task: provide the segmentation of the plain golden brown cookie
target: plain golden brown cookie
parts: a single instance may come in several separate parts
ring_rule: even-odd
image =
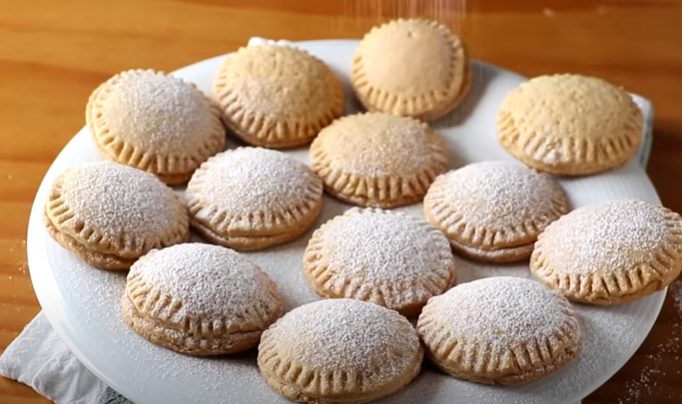
[[[416,316],[429,298],[442,293],[454,284],[456,275],[455,265],[448,241],[445,236],[422,219],[410,215],[377,209],[364,209],[354,208],[332,219],[316,230],[308,244],[303,257],[304,272],[313,289],[323,297],[334,298],[344,297],[368,301],[396,310],[407,316]]]
[[[130,270],[122,303],[124,320],[136,332],[152,342],[181,353],[200,356],[228,354],[244,351],[257,345],[262,332],[283,313],[282,303],[275,285],[265,273],[239,253],[223,247],[198,243],[186,243],[159,250],[153,250],[134,263]]]
[[[113,270],[127,270],[135,260],[150,250],[184,242],[189,236],[188,214],[186,208],[172,190],[150,173],[112,162],[92,162],[69,167],[54,180],[45,207],[45,224],[52,237],[63,246],[76,254],[89,264],[99,268]]]
[[[498,114],[497,127],[499,143],[511,154],[529,167],[559,175],[580,175],[596,173],[623,165],[635,154],[641,142],[643,130],[643,115],[627,92],[601,79],[572,74],[561,74],[536,77],[520,85],[506,96]]]
[[[480,261],[501,263],[521,261],[529,258],[538,235],[553,221],[570,209],[564,192],[558,182],[548,174],[538,173],[515,162],[489,161],[470,164],[440,176],[435,180],[424,199],[424,212],[428,221],[447,236],[454,250],[461,255]]]
[[[410,382],[420,371],[423,353],[416,331],[407,319],[392,310],[370,303],[349,299],[329,299],[306,304],[290,311],[263,333],[259,347],[258,364],[261,374],[270,385],[281,394],[294,401],[313,403],[361,403],[378,399],[398,391]]]
[[[572,301],[594,304],[607,305],[635,300],[664,288],[677,278],[682,268],[682,219],[679,214],[663,207],[639,200],[619,200],[578,208],[552,224],[539,236],[530,263],[531,272],[544,283],[562,293]]]
[[[289,148],[307,144],[317,135],[319,131],[341,115],[344,107],[342,83],[325,63],[304,51],[294,47],[270,45],[260,45],[241,48],[221,65],[213,86],[214,95],[223,110],[225,122],[238,137],[252,145],[271,148]]]
[[[257,250],[299,238],[315,221],[321,212],[323,187],[320,179],[304,164],[281,152],[261,148],[243,147],[221,153],[211,158],[196,171],[188,184],[186,192],[192,227],[210,241],[239,250]]]
[[[424,344],[426,353],[438,368],[454,377],[480,383],[510,385],[526,384],[544,377],[567,365],[578,355],[580,348],[581,327],[570,303],[558,293],[533,280],[511,277],[492,277],[460,284],[442,295],[430,299],[418,319],[417,330]]]
[[[434,178],[447,170],[448,162],[446,145],[441,136],[434,132],[424,123],[411,118],[400,117],[384,113],[365,113],[343,117],[321,131],[319,135],[313,142],[310,149],[310,163],[313,170],[322,178],[327,192],[340,200],[362,206],[388,208],[420,202]]]
[[[467,52],[461,40],[444,25],[435,21],[416,19],[398,19],[373,28],[363,38],[354,54],[351,81],[357,97],[368,111],[379,111],[431,121],[446,114],[458,105],[467,93],[471,82],[471,68]]]
[[[118,162],[153,173],[170,185],[186,182],[197,167],[210,156],[225,149],[225,130],[221,121],[220,108],[194,85],[176,77],[152,70],[128,70],[114,76],[98,87],[89,98],[86,110],[86,120],[96,144],[110,158]]]

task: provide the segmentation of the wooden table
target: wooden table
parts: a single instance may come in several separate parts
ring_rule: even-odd
[[[575,72],[600,76],[651,99],[656,107],[655,134],[649,173],[665,205],[682,212],[682,63],[682,1],[569,0],[548,2],[530,0],[504,1],[431,0],[427,1],[320,1],[234,0],[152,1],[127,0],[114,2],[112,1],[0,1],[0,195],[0,349],[7,346],[39,309],[27,271],[25,245],[27,219],[36,188],[53,158],[83,124],[85,100],[95,86],[116,72],[135,66],[171,70],[198,60],[235,50],[251,36],[295,39],[361,37],[373,24],[399,16],[420,16],[441,19],[463,37],[475,57],[530,76],[554,72]],[[585,403],[638,402],[682,402],[681,374],[682,281],[678,281],[669,295],[655,327],[635,356],[607,383],[586,399]],[[35,403],[47,401],[22,384],[0,378],[0,402]]]

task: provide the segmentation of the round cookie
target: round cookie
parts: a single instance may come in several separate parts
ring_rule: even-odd
[[[455,283],[456,268],[448,241],[443,234],[421,219],[409,215],[376,209],[362,209],[354,208],[322,225],[313,235],[304,253],[303,262],[306,278],[319,295],[329,298],[343,297],[369,301],[398,311],[405,316],[416,316],[430,297],[441,294]]]
[[[532,280],[512,277],[491,277],[461,284],[440,295],[429,300],[418,320],[417,329],[425,347],[426,354],[440,369],[454,377],[480,383],[510,385],[525,384],[539,379],[565,366],[579,354],[581,329],[577,318],[569,302],[561,295]]]
[[[398,19],[373,28],[365,35],[354,54],[351,78],[352,85],[358,98],[368,111],[379,111],[431,121],[443,116],[456,107],[468,92],[471,80],[471,69],[468,54],[461,40],[444,25],[434,21],[419,19]]]
[[[262,270],[235,251],[219,246],[197,243],[187,243],[149,252],[133,264],[128,275],[125,292],[121,302],[124,320],[136,332],[152,342],[181,353],[200,356],[228,354],[244,351],[257,345],[262,332],[283,313],[283,306],[275,284]]]
[[[447,170],[448,165],[445,141],[425,124],[414,119],[382,113],[366,113],[343,117],[321,131],[312,144],[310,150],[311,168],[322,178],[327,193],[343,201],[362,206],[388,208],[415,203],[421,200],[435,177]]]
[[[423,351],[415,330],[408,320],[396,312],[374,304],[350,299],[328,299],[307,304],[294,309],[286,314],[263,333],[258,351],[258,365],[265,380],[282,395],[294,401],[313,403],[360,403],[378,399],[393,393],[404,387],[419,373],[423,356]]]
[[[562,293],[572,301],[602,305],[607,305],[632,301],[664,288],[677,278],[682,268],[682,219],[680,215],[666,208],[639,200],[618,200],[579,208],[564,216],[546,228],[539,237],[530,261],[531,272],[544,283]]]
[[[210,156],[225,149],[225,130],[221,121],[221,113],[218,106],[192,84],[175,77],[154,70],[128,70],[114,76],[98,87],[89,98],[86,110],[86,121],[97,146],[111,159],[155,174],[168,184],[177,184],[186,182],[198,166]]]
[[[245,147],[226,151],[210,158],[195,173],[188,184],[186,193],[192,226],[210,241],[239,250],[257,250],[296,239],[314,223],[321,211],[323,187],[319,178],[304,164],[281,152],[259,148]]]
[[[68,168],[55,179],[46,202],[44,219],[48,232],[60,244],[94,267],[111,270],[127,270],[135,260],[150,250],[183,242],[189,238],[188,214],[186,208],[172,190],[151,174],[113,162],[103,161],[82,164]]]
[[[501,263],[522,261],[530,256],[535,241],[544,228],[569,210],[567,199],[559,183],[548,174],[538,173],[513,162],[489,161],[471,164],[438,177],[433,183],[424,199],[424,212],[428,221],[447,236],[454,250],[462,255],[479,261]]]
[[[325,63],[304,51],[294,47],[270,45],[261,45],[241,48],[221,65],[213,86],[214,95],[223,110],[225,122],[238,137],[252,145],[273,148],[284,148],[300,146],[309,143],[320,130],[342,114],[344,106],[342,83]]]
[[[633,156],[641,143],[643,127],[643,115],[627,92],[601,79],[572,74],[561,74],[536,77],[522,84],[508,94],[501,105],[497,122],[498,140],[506,150],[529,167],[559,175],[580,175],[596,173],[623,165]]]

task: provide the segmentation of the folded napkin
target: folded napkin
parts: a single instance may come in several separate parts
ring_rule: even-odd
[[[52,328],[42,310],[24,329],[16,339],[9,345],[0,358],[0,375],[21,382],[30,386],[40,394],[57,403],[80,404],[133,404],[108,387],[84,366],[78,360]]]
[[[79,362],[59,336],[55,333],[44,314],[40,312],[24,329],[18,337],[9,345],[0,358],[0,375],[27,384],[42,395],[59,404],[132,404],[129,400],[107,386],[83,365]],[[643,111],[645,120],[645,129],[644,140],[637,157],[642,167],[646,167],[652,143],[653,111],[649,100],[634,94],[633,99]],[[291,46],[295,44],[284,40],[271,40],[255,37],[250,39],[249,46],[266,44]]]

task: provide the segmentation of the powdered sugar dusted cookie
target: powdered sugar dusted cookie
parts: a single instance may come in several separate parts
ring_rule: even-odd
[[[444,25],[437,22],[420,19],[397,19],[374,28],[365,35],[354,54],[351,81],[356,94],[363,105],[370,111],[381,111],[403,116],[409,116],[425,120],[433,120],[446,114],[459,104],[468,91],[471,79],[470,64],[466,50],[461,40]]]
[[[511,385],[528,383],[541,378],[565,366],[578,355],[580,348],[581,327],[571,305],[564,297],[539,283],[528,279],[509,277],[491,277],[458,285],[442,295],[430,299],[419,318],[417,328],[428,356],[442,370],[455,377],[481,383]]]
[[[471,164],[438,177],[431,186],[424,200],[424,212],[428,221],[447,235],[454,250],[460,254],[480,261],[501,262],[511,262],[525,260],[530,256],[537,236],[550,223],[568,211],[568,201],[559,183],[548,174],[541,174],[513,162],[491,161]]]
[[[294,47],[270,45],[242,47],[221,65],[213,86],[214,95],[223,110],[226,123],[239,138],[252,145],[274,148],[294,147],[309,143],[321,129],[341,115],[344,105],[342,83],[325,63],[304,51]]]
[[[313,234],[304,254],[304,271],[308,280],[319,295],[332,298],[345,297],[368,301],[388,307],[408,316],[416,315],[429,298],[445,291],[454,284],[456,272],[454,261],[448,241],[443,234],[421,219],[409,215],[376,209],[362,209],[354,208],[326,223]]]
[[[259,148],[246,147],[227,151],[212,157],[196,171],[188,185],[186,194],[191,218],[191,225],[210,241],[240,250],[256,250],[296,239],[314,223],[321,211],[323,186],[319,178],[304,164],[281,152]]]
[[[392,310],[370,303],[349,299],[329,299],[306,304],[290,311],[263,333],[259,347],[258,363],[261,373],[268,383],[281,394],[292,400],[313,403],[361,403],[381,398],[397,391],[409,383],[419,372],[424,354],[415,330],[407,319]]]
[[[531,259],[530,267],[533,274],[546,284],[562,293],[573,301],[604,305],[631,301],[652,293],[665,287],[678,277],[682,268],[682,219],[680,215],[663,207],[639,200],[620,200],[578,208],[551,225],[540,235]]]
[[[115,75],[97,88],[90,97],[86,111],[87,123],[97,145],[109,157],[117,161],[155,174],[166,183],[175,184],[186,182],[198,166],[210,156],[225,149],[225,130],[220,120],[221,113],[218,106],[192,84],[164,73],[150,70],[130,70]]]
[[[572,74],[561,74],[536,77],[522,84],[508,94],[500,108],[497,124],[498,136],[501,145],[510,153],[525,164],[536,169],[562,175],[579,175],[595,173],[623,165],[633,156],[641,143],[643,128],[643,115],[627,92],[601,79]]]
[[[132,266],[127,278],[126,290],[122,299],[122,308],[125,321],[139,334],[155,343],[179,352],[192,355],[217,355],[239,352],[253,347],[258,343],[261,333],[283,313],[282,304],[275,285],[264,272],[241,255],[227,248],[206,244],[188,243],[150,252],[141,258]]]
[[[185,241],[189,235],[188,216],[186,208],[172,190],[151,174],[113,162],[93,162],[70,167],[55,179],[45,206],[45,223],[51,236],[64,247],[72,251],[89,264],[99,268],[114,270],[128,269],[135,260],[153,248],[160,248]]]
[[[384,113],[366,113],[343,117],[322,130],[311,146],[310,153],[311,168],[322,178],[327,192],[338,199],[358,205],[387,208],[414,203],[421,200],[433,179],[447,169],[447,154],[445,141],[425,124],[414,119],[396,116]]]

